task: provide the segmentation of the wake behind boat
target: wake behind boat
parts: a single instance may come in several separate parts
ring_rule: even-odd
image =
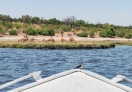
[[[132,88],[129,87],[118,83],[119,82],[125,79],[131,82],[132,82],[132,80],[126,78],[126,77],[119,75],[111,80],[99,75],[92,72],[80,69],[72,69],[52,76],[45,78],[41,78],[40,73],[42,72],[36,72],[15,80],[6,84],[0,86],[0,89],[2,89],[14,84],[21,81],[26,79],[30,77],[32,77],[37,81],[32,83],[31,83],[21,87],[13,89],[7,92],[132,92]]]

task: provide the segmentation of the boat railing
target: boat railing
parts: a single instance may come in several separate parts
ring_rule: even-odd
[[[27,79],[31,77],[32,77],[36,80],[35,81],[41,80],[39,79],[42,79],[40,75],[41,73],[41,71],[36,71],[38,72],[34,72],[20,78],[14,80],[5,84],[1,85],[0,84],[0,89],[3,89],[10,86],[15,84],[19,82]]]
[[[117,75],[117,76],[111,79],[112,81],[118,83],[125,80],[126,81],[131,82],[132,84],[132,80],[130,79],[125,76],[121,75]]]

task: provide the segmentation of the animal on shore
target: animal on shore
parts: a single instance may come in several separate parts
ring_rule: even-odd
[[[51,43],[55,42],[54,38],[50,38],[46,41],[49,42],[53,42]]]
[[[62,42],[67,42],[67,40],[63,38],[61,38],[61,42],[64,43]]]
[[[44,38],[42,38],[42,42],[46,42],[47,44],[47,40]]]
[[[27,42],[28,40],[28,38],[21,38],[17,41],[20,42]]]
[[[29,42],[34,42],[35,38],[33,37],[29,39]]]
[[[70,37],[69,40],[69,42],[73,43],[73,42],[77,43],[76,42],[74,38],[75,37]]]

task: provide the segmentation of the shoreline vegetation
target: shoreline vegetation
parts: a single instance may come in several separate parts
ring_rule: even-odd
[[[22,17],[18,18],[13,18],[8,15],[6,15],[0,14],[0,48],[26,48],[45,49],[98,49],[111,48],[116,46],[117,45],[128,45],[132,46],[132,27],[131,25],[127,26],[120,26],[107,23],[101,24],[103,23],[92,24],[94,23],[89,23],[83,20],[79,20],[74,16],[69,16],[63,19],[64,20],[59,20],[55,18],[50,19],[46,19],[37,17],[33,17],[28,15],[22,15]]]
[[[5,42],[0,41],[0,48],[15,48],[30,49],[103,49],[114,48],[116,46],[121,46],[123,45],[132,46],[132,41],[86,41],[88,42],[84,41],[79,41],[75,44],[76,43],[63,43],[59,42],[53,43],[44,43],[37,41],[39,42],[31,42],[21,43],[14,41],[3,41]]]
[[[11,42],[0,42],[0,48],[16,48],[31,49],[102,49],[111,48],[115,47],[115,44],[110,42],[106,43],[102,42],[101,43],[91,42],[87,43],[81,42],[76,43],[78,44],[68,43],[59,43],[61,42],[55,43],[42,43],[38,42],[32,43],[25,43]]]
[[[74,38],[73,42],[68,40],[70,40],[70,37],[65,37],[65,39],[63,36],[63,40],[64,38],[63,43],[62,41],[62,37],[54,37],[56,36],[51,37],[47,36],[48,37],[39,36],[41,37],[37,36],[30,36],[29,38],[25,38],[29,40],[27,40],[23,42],[24,41],[18,41],[21,40],[22,36],[21,37],[19,36],[12,36],[8,37],[0,37],[0,48],[16,48],[33,49],[101,49],[114,48],[116,46],[123,45],[127,45],[132,46],[132,39],[113,38],[90,38],[74,37]],[[47,41],[52,38],[53,39],[53,43],[52,41]]]

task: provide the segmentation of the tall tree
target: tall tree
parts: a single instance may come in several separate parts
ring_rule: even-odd
[[[34,24],[38,24],[40,20],[40,18],[38,17],[33,17],[32,20],[33,25]]]
[[[79,27],[80,30],[80,26],[84,26],[85,25],[85,21],[83,20],[77,20],[75,23],[76,26]]]
[[[66,18],[64,18],[64,22],[66,25],[71,27],[72,28],[76,20],[75,16],[70,16]]]
[[[32,17],[28,15],[23,15],[22,18],[22,22],[27,23],[31,23],[32,19]]]

